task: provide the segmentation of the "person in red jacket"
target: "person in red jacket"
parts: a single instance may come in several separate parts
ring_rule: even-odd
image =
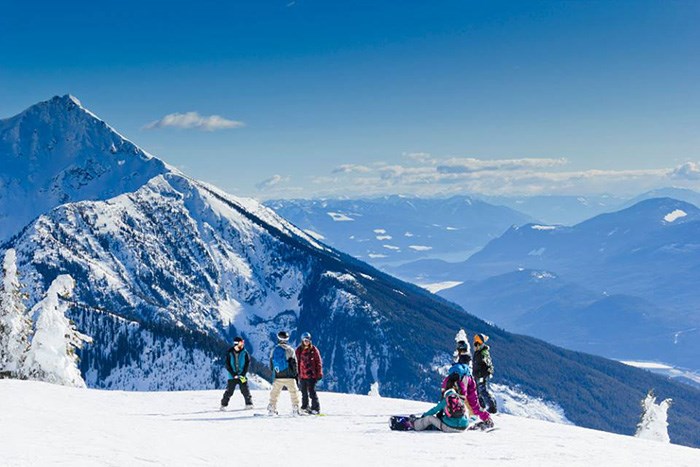
[[[320,353],[317,347],[312,344],[311,339],[311,335],[308,331],[301,335],[302,342],[296,349],[296,356],[298,364],[298,372],[302,397],[302,401],[301,410],[311,414],[318,414],[320,411],[320,406],[316,390],[316,383],[323,378],[322,361]],[[309,409],[309,397],[311,400],[311,405]]]

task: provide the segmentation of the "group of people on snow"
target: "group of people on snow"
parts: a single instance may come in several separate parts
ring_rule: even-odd
[[[277,404],[280,393],[286,386],[291,398],[293,415],[320,413],[320,405],[315,385],[323,378],[322,360],[319,350],[313,343],[309,332],[304,332],[301,336],[301,344],[295,349],[290,346],[288,342],[290,337],[288,332],[280,331],[277,335],[277,343],[270,353],[270,369],[274,377],[268,407],[268,414],[273,415],[277,414]],[[234,340],[234,346],[227,351],[225,364],[228,374],[228,381],[226,390],[221,401],[221,410],[225,410],[236,387],[240,385],[240,390],[245,400],[245,409],[253,409],[253,404],[247,381],[247,373],[250,360],[250,356],[244,347],[244,339],[237,336]],[[301,407],[299,393],[301,391]]]
[[[490,349],[486,343],[488,336],[481,334],[475,334],[473,339],[474,349],[474,357],[472,362],[468,340],[458,340],[455,355],[455,362],[450,368],[442,383],[442,396],[439,403],[419,417],[411,417],[409,421],[409,428],[418,431],[429,429],[436,429],[446,432],[459,432],[468,428],[470,423],[474,422],[474,428],[483,429],[488,429],[494,426],[491,415],[497,412],[496,401],[489,387],[489,381],[493,374],[493,365],[490,355]]]
[[[410,428],[417,431],[436,429],[446,432],[458,432],[467,429],[472,422],[476,428],[487,429],[495,426],[490,415],[497,412],[496,401],[488,383],[494,372],[487,335],[475,334],[473,338],[474,354],[472,359],[469,343],[464,332],[460,331],[462,338],[457,341],[453,364],[442,382],[440,402],[419,417],[410,417]],[[267,410],[270,415],[277,415],[277,403],[282,390],[286,387],[290,395],[293,414],[319,414],[321,408],[315,386],[323,377],[322,359],[319,350],[313,343],[309,331],[301,334],[301,344],[295,349],[289,345],[289,333],[281,330],[277,335],[277,342],[270,354],[270,369],[274,377]],[[244,398],[246,409],[253,409],[253,403],[247,381],[247,373],[250,362],[250,355],[245,349],[244,338],[235,337],[233,346],[227,351],[225,363],[228,374],[228,383],[221,402],[221,410],[225,410],[238,385]]]

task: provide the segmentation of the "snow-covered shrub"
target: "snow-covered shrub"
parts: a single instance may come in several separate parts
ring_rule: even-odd
[[[3,263],[3,275],[0,284],[0,376],[8,376],[12,378],[21,378],[25,377],[24,365],[29,347],[29,341],[32,330],[32,323],[27,314],[27,309],[24,301],[25,297],[21,290],[16,262],[16,253],[14,249],[8,249],[5,255]]]
[[[637,430],[635,436],[639,438],[657,441],[666,443],[670,443],[668,432],[667,412],[673,399],[666,399],[656,405],[656,397],[651,389],[641,403],[643,409],[641,419],[637,426]]]
[[[60,275],[51,284],[44,298],[33,307],[32,311],[33,315],[37,316],[35,333],[31,343],[27,360],[28,378],[70,386],[85,387],[85,383],[77,366],[78,360],[75,350],[82,348],[84,343],[91,342],[91,338],[77,331],[74,325],[65,315],[68,305],[63,299],[67,298],[71,295],[75,285],[74,280],[68,275]]]

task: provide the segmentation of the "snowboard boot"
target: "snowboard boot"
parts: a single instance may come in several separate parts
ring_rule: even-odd
[[[277,408],[271,405],[268,405],[267,409],[268,411],[268,415],[273,416],[278,414],[276,409]]]

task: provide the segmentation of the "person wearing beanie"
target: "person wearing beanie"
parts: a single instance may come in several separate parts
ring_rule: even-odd
[[[240,386],[240,391],[244,398],[246,409],[253,409],[253,404],[251,395],[247,381],[247,373],[250,362],[250,355],[244,347],[245,343],[243,338],[239,337],[235,337],[233,341],[234,345],[228,349],[225,359],[225,364],[228,375],[228,383],[221,402],[221,411],[225,410],[235,390],[236,386]]]
[[[292,415],[300,415],[299,402],[299,394],[296,379],[298,375],[298,369],[295,351],[288,343],[289,337],[289,333],[285,331],[280,331],[277,335],[277,344],[272,350],[270,356],[270,368],[274,377],[268,408],[268,414],[273,415],[277,415],[277,402],[281,391],[285,386],[288,390],[290,395],[292,406]]]
[[[473,373],[476,380],[480,403],[489,413],[497,413],[497,407],[495,398],[489,387],[489,381],[494,373],[494,369],[490,353],[490,347],[485,343],[490,338],[483,334],[475,334],[473,340],[474,346]]]
[[[320,353],[317,347],[311,342],[311,334],[308,332],[304,332],[301,337],[301,343],[296,349],[296,356],[298,363],[298,370],[300,386],[302,397],[301,410],[313,414],[318,414],[320,411],[320,406],[316,390],[316,384],[323,378],[322,361]],[[311,405],[309,409],[309,397],[311,400]]]

